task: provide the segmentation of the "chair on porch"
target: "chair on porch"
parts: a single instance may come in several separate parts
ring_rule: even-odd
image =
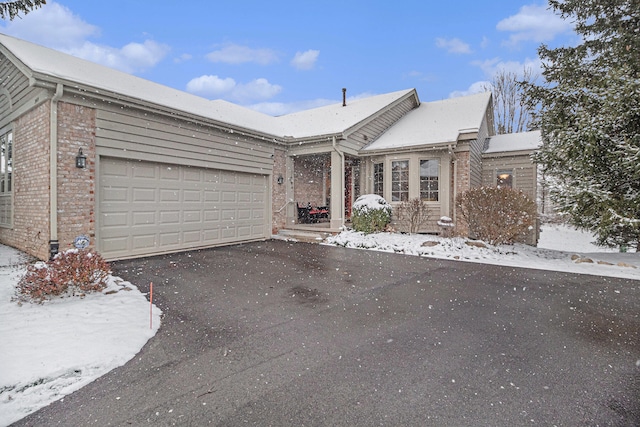
[[[305,224],[310,222],[310,214],[309,216],[310,208],[307,206],[303,206],[301,207],[299,202],[296,202],[298,215],[298,223],[305,223]]]

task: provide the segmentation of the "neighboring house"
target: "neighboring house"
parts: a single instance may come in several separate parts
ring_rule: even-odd
[[[329,221],[320,225],[335,232],[349,220],[352,203],[359,194],[378,192],[393,203],[419,196],[427,201],[436,219],[444,215],[455,218],[454,196],[483,182],[483,158],[500,158],[499,153],[482,152],[485,141],[493,135],[489,93],[421,104],[414,89],[405,90],[323,107],[274,118],[221,100],[211,101],[5,35],[0,35],[0,145],[0,241],[43,259],[72,246],[77,236],[88,236],[91,246],[110,260],[151,255],[269,238],[274,232],[298,225],[296,204],[328,205]],[[76,167],[76,161],[85,158],[86,168]],[[437,231],[434,220],[424,231]],[[516,188],[521,181],[516,173],[512,182]]]

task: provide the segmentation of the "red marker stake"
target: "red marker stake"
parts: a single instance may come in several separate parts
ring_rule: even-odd
[[[153,301],[153,282],[150,282],[150,329],[152,329],[152,319],[153,313],[152,315]]]

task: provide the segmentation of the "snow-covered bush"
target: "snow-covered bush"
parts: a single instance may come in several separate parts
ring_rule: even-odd
[[[463,219],[467,222],[471,236],[494,245],[524,242],[536,223],[537,207],[534,201],[523,192],[507,188],[487,187],[477,187],[469,190],[459,195],[456,201],[458,210]]]
[[[86,250],[69,250],[58,254],[51,260],[45,263],[41,262],[28,266],[26,275],[21,278],[17,286],[17,291],[21,296],[37,302],[41,302],[69,291],[72,295],[92,292],[99,292],[105,288],[108,275],[111,273],[108,263],[97,253]]]
[[[392,208],[385,199],[380,196],[372,194],[367,194],[359,197],[353,205],[351,220],[353,230],[366,233],[370,233],[382,231],[391,222]]]
[[[397,214],[398,222],[402,225],[406,232],[411,234],[419,232],[422,225],[428,221],[429,215],[427,204],[419,198],[414,198],[403,202],[397,207]]]

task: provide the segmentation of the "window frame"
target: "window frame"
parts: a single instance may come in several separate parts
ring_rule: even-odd
[[[394,202],[403,202],[409,200],[410,182],[410,160],[408,159],[391,160],[391,200]],[[406,164],[406,167],[397,171],[395,169],[395,164]],[[397,200],[395,196],[393,196],[397,194]]]
[[[11,228],[13,224],[13,200],[14,178],[14,142],[13,129],[9,128],[0,129],[0,227]]]
[[[495,183],[497,188],[508,188],[513,189],[515,182],[515,174],[513,168],[505,168],[501,169],[495,169]],[[501,175],[508,175],[508,177],[502,178],[500,179]],[[505,184],[500,184],[502,180]]]
[[[373,163],[373,194],[379,195],[380,197],[384,197],[384,161],[382,161]]]
[[[419,160],[419,190],[420,200],[428,202],[440,202],[440,188],[439,184],[440,180],[440,158],[423,158]],[[436,162],[436,175],[423,176],[422,172],[423,170],[423,162]],[[433,187],[435,182],[435,190]],[[427,186],[426,190],[423,186]],[[435,198],[432,196],[435,195]]]

